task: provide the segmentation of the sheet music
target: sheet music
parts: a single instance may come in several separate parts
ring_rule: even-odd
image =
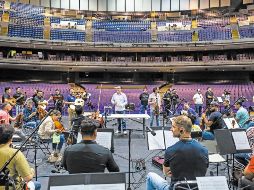
[[[112,144],[111,146],[112,138],[112,132],[97,132],[97,136],[96,141],[98,144],[107,148],[110,150],[111,150],[111,148]]]
[[[214,163],[225,162],[226,160],[219,154],[213,154],[209,155],[209,161],[210,163]]]
[[[173,137],[173,132],[171,131],[166,130],[164,131],[165,135],[165,139],[166,147],[167,148],[173,145],[180,140],[178,139],[180,138],[177,138]]]
[[[217,97],[217,99],[219,103],[223,103],[223,101],[221,97]]]
[[[85,185],[83,184],[79,185],[73,185],[59,186],[52,186],[51,185],[50,190],[85,190]]]
[[[122,184],[95,184],[85,185],[85,190],[125,190],[125,185],[124,183]]]
[[[148,134],[148,149],[151,150],[165,150],[166,148],[164,143],[164,139],[163,130],[155,130],[156,135],[154,137],[151,133],[151,132],[146,133]]]
[[[107,149],[111,150],[112,143],[111,145],[112,139],[112,132],[97,132],[97,135],[96,140],[97,144],[98,144],[105,147],[105,148],[109,148]],[[82,136],[81,133],[78,133],[77,142],[78,143],[82,140]]]
[[[235,119],[233,118],[223,118],[224,121],[228,129],[240,128],[239,127],[239,126]],[[234,127],[232,123],[232,122],[234,122]]]
[[[199,190],[229,190],[227,183],[226,178],[225,176],[214,176],[212,177],[196,177],[197,181],[198,187]]]
[[[239,131],[235,132],[232,132],[233,139],[236,147],[236,150],[247,150],[251,149],[249,143],[247,136],[245,131]]]

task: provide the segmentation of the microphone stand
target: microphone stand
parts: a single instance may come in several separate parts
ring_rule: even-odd
[[[131,135],[132,129],[126,129],[129,131],[128,140],[128,150],[129,148],[128,157],[128,186],[127,190],[131,190],[130,183],[131,185],[130,181],[131,173],[130,169],[131,167],[131,162],[130,164],[131,160]]]
[[[38,125],[28,137],[21,145],[9,160],[7,160],[0,170],[0,185],[5,185],[6,189],[9,189],[8,186],[7,187],[9,180],[10,182],[9,176],[9,172],[10,172],[8,168],[7,167],[17,154],[30,139],[37,131],[42,123],[43,123],[46,118],[50,115],[53,110],[51,109],[46,115],[40,122]],[[36,181],[37,179],[37,174],[36,159],[35,161],[35,169]],[[36,149],[35,151],[35,159],[36,157]]]

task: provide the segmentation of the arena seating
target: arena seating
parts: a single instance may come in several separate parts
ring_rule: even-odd
[[[93,36],[93,41],[96,42],[106,42],[123,43],[147,43],[151,42],[151,33],[147,31],[94,31]]]
[[[209,28],[201,29],[199,30],[198,35],[199,37],[199,41],[205,41],[222,40],[231,40],[232,38],[232,33],[231,28],[213,27],[207,27]]]
[[[254,26],[247,26],[243,27],[240,27],[239,29],[239,33],[241,38],[253,38],[254,36]]]
[[[190,31],[171,31],[169,32],[158,32],[158,41],[161,42],[191,42],[192,40],[192,33],[194,32]]]

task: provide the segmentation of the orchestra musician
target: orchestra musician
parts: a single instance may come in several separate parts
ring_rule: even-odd
[[[43,95],[44,95],[42,91],[41,90],[37,90],[37,94],[33,99],[33,100],[35,104],[36,109],[38,106],[44,107],[42,108],[45,109],[48,104],[46,100],[44,99]]]
[[[164,110],[166,113],[168,117],[170,115],[171,103],[171,89],[170,88],[168,89],[167,90],[163,96],[164,106]]]
[[[15,94],[13,94],[13,98],[17,99],[16,100],[16,106],[15,104],[16,112],[16,116],[23,111],[23,106],[26,99],[25,93],[24,95],[21,91],[21,89],[22,88],[18,87],[17,86]]]
[[[149,96],[148,103],[150,106],[150,126],[152,127],[153,125],[154,117],[156,117],[156,124],[158,128],[160,125],[159,118],[161,107],[161,98],[159,93],[159,89],[160,88],[156,87],[154,88],[153,89],[153,94],[152,92]]]
[[[32,100],[28,100],[26,103],[25,108],[23,110],[23,116],[24,126],[30,128],[34,128],[39,124],[39,120],[37,111],[33,104],[33,101]]]
[[[74,119],[75,114],[75,110],[71,109],[71,107],[69,106],[74,105],[76,99],[75,92],[73,88],[72,87],[69,91],[69,95],[67,97],[66,101],[64,103],[68,105],[68,111],[69,119],[68,117],[69,123],[69,128],[71,128],[72,122],[73,117]]]
[[[34,171],[32,167],[31,169],[24,155],[21,151],[18,151],[17,155],[15,157],[10,163],[7,168],[9,169],[9,175],[14,178],[15,185],[15,189],[24,189],[23,181],[28,184],[34,183],[33,184],[35,190],[40,190],[41,186],[40,182],[34,181],[32,182],[32,180],[34,175]],[[8,125],[2,124],[0,126],[0,153],[1,157],[0,162],[0,168],[2,168],[6,162],[10,159],[17,150],[12,148],[11,149],[12,139],[15,132],[14,128]],[[1,186],[0,185],[0,190],[2,190],[6,189],[5,187]],[[9,189],[13,189],[11,188],[6,188]]]
[[[176,89],[172,89],[171,96],[171,108],[174,112],[175,110],[177,105],[179,101],[179,97],[177,93]]]
[[[207,108],[211,106],[210,105],[214,98],[214,95],[212,90],[211,87],[208,87],[206,93],[205,92],[206,102],[206,106]]]
[[[60,154],[64,141],[64,135],[60,133],[65,129],[57,129],[55,123],[55,122],[60,120],[61,116],[61,112],[57,110],[53,110],[50,115],[45,119],[39,127],[38,134],[40,138],[41,139],[45,142],[52,142],[52,145],[53,151],[49,158],[48,159],[49,162],[54,162],[59,161],[62,159],[61,152]]]
[[[4,94],[2,96],[2,103],[8,102],[9,99],[11,99],[11,88],[9,87],[5,87],[4,90]],[[10,116],[12,116],[12,110],[9,111]]]
[[[64,96],[61,94],[59,89],[56,89],[55,92],[51,98],[52,100],[53,98],[54,104],[54,109],[60,111],[62,114],[62,109],[64,104],[63,100],[64,102]]]
[[[142,90],[144,91],[140,94],[139,98],[141,102],[140,111],[139,113],[144,114],[146,113],[147,115],[148,105],[148,101],[149,95],[147,91],[147,87],[146,87]]]

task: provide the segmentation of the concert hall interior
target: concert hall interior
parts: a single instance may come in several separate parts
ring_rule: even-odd
[[[70,189],[107,190],[162,190],[197,189],[201,190],[254,189],[254,0],[0,0],[0,170],[0,189],[61,190]]]

